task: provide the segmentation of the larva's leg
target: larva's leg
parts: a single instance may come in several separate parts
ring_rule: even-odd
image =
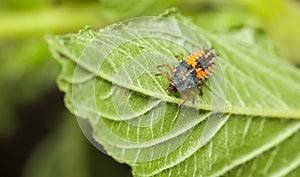
[[[171,78],[170,79],[170,74],[167,72],[161,72],[163,73],[158,73],[154,75],[156,76],[158,76],[165,75],[167,78],[169,82]]]
[[[181,56],[177,55],[175,57],[178,61],[182,60]]]
[[[192,90],[191,89],[187,89],[187,90],[191,95],[192,93],[192,103],[194,104],[195,97],[196,93]]]
[[[203,95],[203,92],[201,87],[199,86],[197,86],[197,88],[199,91],[200,95]]]
[[[156,67],[167,67],[171,75],[173,74],[173,70],[171,66],[168,64],[162,64],[164,65],[159,65]]]
[[[185,103],[189,100],[188,99],[187,95],[180,91],[178,91],[183,98],[183,101],[179,104],[179,108],[180,107]]]

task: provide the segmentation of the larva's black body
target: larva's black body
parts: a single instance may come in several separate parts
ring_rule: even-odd
[[[169,92],[174,93],[178,91],[178,92],[182,94],[185,98],[184,102],[180,104],[184,104],[187,100],[187,96],[182,92],[187,91],[194,95],[193,96],[193,100],[194,100],[195,92],[191,90],[190,89],[197,86],[206,78],[210,75],[214,67],[214,64],[216,59],[216,55],[211,49],[205,50],[207,49],[202,49],[190,55],[179,61],[178,65],[174,67],[174,71],[171,66],[167,64],[160,66],[166,66],[170,69],[170,73],[166,73],[156,74],[158,75],[165,74],[170,82],[169,86],[167,88]]]

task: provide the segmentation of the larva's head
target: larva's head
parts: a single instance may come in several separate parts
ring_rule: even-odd
[[[172,94],[177,92],[177,89],[175,85],[171,82],[167,88],[167,89],[171,94],[172,92]]]

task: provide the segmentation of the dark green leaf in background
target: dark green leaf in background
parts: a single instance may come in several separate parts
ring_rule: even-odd
[[[239,30],[214,34],[204,30],[188,19],[174,12],[170,12],[160,16],[135,19],[116,24],[96,32],[86,28],[78,33],[61,36],[49,36],[47,40],[53,55],[62,67],[58,80],[58,84],[61,90],[65,92],[65,103],[71,112],[80,118],[89,120],[94,130],[94,139],[103,146],[107,153],[120,162],[130,164],[134,176],[219,176],[225,174],[229,176],[243,174],[268,176],[274,174],[295,174],[294,170],[299,169],[300,161],[300,151],[295,149],[299,146],[300,112],[300,86],[299,82],[300,72],[295,68],[278,57],[272,46],[262,33],[253,29],[243,28]],[[177,105],[181,99],[167,93],[165,89],[169,83],[165,77],[154,77],[155,73],[162,72],[156,66],[164,63],[176,65],[175,55],[185,56],[201,47],[208,48],[213,47],[218,55],[217,66],[214,73],[205,83],[211,87],[211,91],[204,86],[204,96],[197,96],[195,105],[189,102],[179,110]]]

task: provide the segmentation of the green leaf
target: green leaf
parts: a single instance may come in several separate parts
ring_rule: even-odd
[[[53,55],[62,67],[61,73],[58,78],[58,84],[61,90],[65,92],[65,103],[69,110],[77,116],[89,120],[94,132],[93,138],[104,147],[105,151],[119,162],[130,164],[134,176],[215,176],[235,174],[258,174],[262,173],[267,176],[273,174],[278,170],[284,175],[291,173],[300,166],[300,151],[293,149],[299,146],[300,112],[300,86],[299,82],[300,72],[295,68],[278,57],[271,44],[262,33],[253,29],[243,28],[239,30],[213,34],[202,29],[193,22],[173,11],[169,11],[161,16],[137,18],[113,25],[97,32],[91,30],[87,28],[76,34],[71,34],[63,36],[48,36],[48,42]],[[216,67],[212,76],[203,83],[208,86],[203,88],[204,96],[196,96],[195,105],[190,100],[180,108],[176,105],[182,102],[180,95],[170,95],[165,89],[169,83],[165,77],[154,77],[156,73],[162,72],[163,68],[159,68],[155,66],[166,63],[174,66],[177,62],[174,56],[179,55],[183,57],[200,48],[209,48],[213,47],[218,56]],[[277,156],[286,163],[272,162]],[[284,153],[294,154],[287,157]],[[257,163],[264,164],[258,167]]]

